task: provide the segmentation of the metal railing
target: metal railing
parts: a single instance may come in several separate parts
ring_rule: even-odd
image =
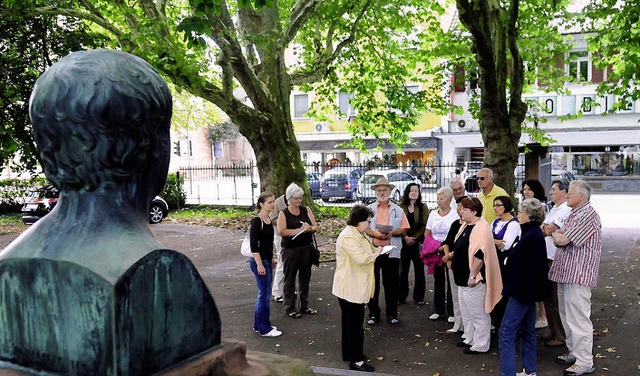
[[[254,206],[260,191],[260,181],[257,166],[251,162],[219,166],[206,166],[184,167],[179,170],[179,174],[184,180],[183,188],[187,196],[187,204],[223,205],[236,206]],[[438,188],[449,184],[452,179],[458,178],[466,184],[467,194],[475,195],[474,177],[478,170],[464,171],[461,166],[453,164],[410,164],[406,165],[398,164],[369,163],[360,165],[354,164],[325,164],[313,163],[305,166],[307,173],[317,173],[323,175],[326,171],[340,169],[350,170],[358,169],[363,173],[370,170],[382,170],[397,169],[408,173],[420,181],[422,188],[422,200],[430,207],[436,206]],[[352,205],[361,201],[357,199],[348,201],[332,199],[328,202],[318,202],[325,205]],[[524,165],[518,165],[516,169],[516,187],[520,187],[524,174]]]

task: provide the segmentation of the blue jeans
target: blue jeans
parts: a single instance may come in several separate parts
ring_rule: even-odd
[[[531,373],[536,372],[536,341],[535,328],[536,314],[535,303],[523,303],[513,298],[509,298],[499,331],[499,346],[501,373],[502,376],[512,376],[516,374],[516,337],[519,336],[520,356],[522,366],[527,373]]]
[[[255,275],[258,288],[258,294],[255,307],[254,318],[254,331],[256,331],[260,334],[267,334],[272,328],[270,321],[270,305],[272,276],[272,266],[270,260],[262,259],[262,263],[266,271],[266,275],[259,275],[256,261],[252,258],[249,259],[250,267],[254,275]]]

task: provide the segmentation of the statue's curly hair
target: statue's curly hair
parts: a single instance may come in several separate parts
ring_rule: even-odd
[[[88,190],[92,191],[106,183],[121,184],[131,182],[135,176],[146,176],[154,163],[168,162],[170,143],[170,124],[172,112],[172,98],[168,86],[154,68],[140,58],[127,53],[110,50],[77,51],[65,57],[48,69],[37,81],[30,100],[30,115],[33,125],[35,138],[46,175],[55,186],[64,191]]]

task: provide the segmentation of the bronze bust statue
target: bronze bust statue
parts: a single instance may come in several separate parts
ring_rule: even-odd
[[[220,343],[220,319],[214,300],[199,274],[187,257],[158,243],[148,227],[148,204],[164,187],[169,164],[172,99],[168,87],[158,73],[142,59],[127,53],[109,50],[73,52],[55,64],[38,79],[30,100],[30,112],[36,140],[46,176],[61,192],[59,202],[53,211],[35,224],[0,253],[0,360],[3,366],[16,366],[26,370],[73,375],[136,375],[156,373]]]

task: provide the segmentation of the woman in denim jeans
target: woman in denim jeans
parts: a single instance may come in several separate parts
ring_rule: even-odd
[[[520,204],[518,218],[522,233],[520,240],[514,247],[506,260],[506,272],[504,278],[503,296],[508,299],[501,325],[499,329],[499,344],[501,375],[506,376],[516,375],[516,337],[518,336],[520,344],[520,359],[524,371],[518,375],[536,375],[536,354],[537,348],[535,328],[536,314],[535,303],[548,298],[550,290],[547,274],[546,245],[540,226],[545,217],[545,211],[539,199],[526,199]]]
[[[252,255],[250,259],[250,267],[256,278],[258,289],[258,295],[255,307],[254,320],[254,331],[264,337],[278,337],[283,333],[276,328],[272,326],[270,322],[270,305],[273,264],[273,251],[274,229],[268,214],[274,209],[275,196],[269,192],[264,192],[259,196],[257,205],[259,209],[257,216],[252,219],[249,232]]]

